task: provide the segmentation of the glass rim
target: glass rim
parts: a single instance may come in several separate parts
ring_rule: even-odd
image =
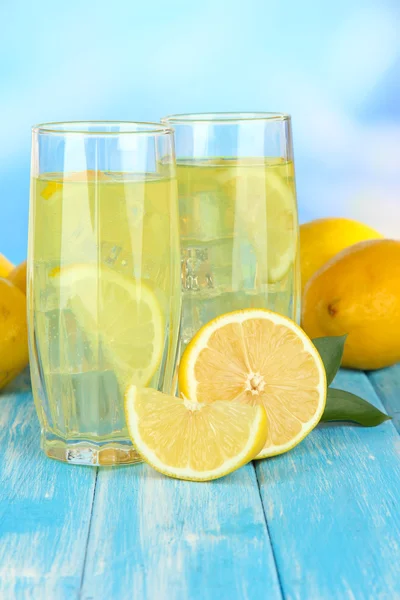
[[[67,134],[78,135],[101,136],[140,135],[145,135],[156,136],[160,135],[173,134],[173,130],[165,124],[153,122],[125,121],[103,120],[91,120],[87,121],[58,121],[42,123],[32,126],[32,133],[37,134],[63,135]],[[124,128],[119,131],[108,131],[100,130],[100,126],[121,126]],[[98,127],[98,129],[88,130],[88,126]]]
[[[186,113],[169,115],[161,119],[161,122],[184,124],[187,123],[207,123],[212,122],[220,124],[246,121],[290,121],[291,117],[288,113],[274,112],[206,112],[204,113]]]

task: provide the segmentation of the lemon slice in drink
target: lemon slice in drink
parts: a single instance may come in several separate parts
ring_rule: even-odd
[[[241,159],[237,166],[236,175],[232,177],[231,171],[222,171],[220,178],[222,189],[228,197],[237,199],[235,210],[237,214],[236,227],[243,228],[254,249],[258,265],[258,278],[261,283],[276,283],[284,279],[294,262],[297,250],[298,240],[297,209],[294,183],[294,170],[293,163],[271,158],[259,163],[256,159]],[[229,160],[223,162],[229,167]]]
[[[121,386],[124,390],[126,385],[133,382],[139,385],[147,385],[156,371],[161,359],[163,348],[164,325],[161,309],[155,294],[142,280],[138,281],[118,273],[104,266],[78,264],[54,270],[51,279],[59,287],[60,307],[71,311],[88,339],[94,354],[101,353],[114,371]]]
[[[244,465],[257,455],[264,445],[267,433],[267,421],[265,410],[260,406],[251,406],[244,404],[217,402],[209,404],[193,402],[167,395],[152,389],[140,389],[134,386],[129,386],[125,395],[125,412],[128,429],[134,445],[145,461],[162,473],[171,477],[196,481],[206,481],[221,477]]]
[[[187,398],[202,403],[224,401],[264,406],[269,424],[267,440],[257,459],[280,454],[294,447],[314,428],[321,418],[326,403],[326,376],[322,361],[315,347],[305,333],[291,320],[273,312],[261,309],[249,309],[225,314],[205,325],[196,335],[186,349],[182,358],[179,371],[179,389]]]
[[[298,240],[297,227],[297,215],[296,202],[294,190],[287,186],[280,177],[274,174],[270,174],[267,179],[266,184],[266,208],[267,230],[267,255],[268,283],[274,283],[283,279],[294,262],[296,253]]]

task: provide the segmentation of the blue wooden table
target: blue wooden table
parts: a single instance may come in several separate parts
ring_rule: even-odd
[[[372,430],[348,425],[327,425],[318,427],[297,448],[283,456],[250,464],[220,481],[198,484],[168,479],[145,465],[99,469],[66,465],[46,458],[39,448],[39,428],[28,383],[23,378],[0,396],[0,600],[95,600],[100,599],[123,600],[298,600],[400,600],[400,365],[389,369],[369,374],[341,371],[334,382],[339,387],[358,393],[395,418]]]

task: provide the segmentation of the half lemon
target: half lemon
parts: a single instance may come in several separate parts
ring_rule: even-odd
[[[203,326],[187,347],[182,358],[179,371],[179,385],[181,393],[192,401],[208,404],[217,401],[241,403],[253,406],[261,405],[266,409],[268,424],[268,433],[266,441],[257,458],[263,458],[283,453],[297,445],[318,423],[324,410],[326,399],[326,374],[320,355],[306,334],[290,319],[264,309],[248,309],[225,314]]]

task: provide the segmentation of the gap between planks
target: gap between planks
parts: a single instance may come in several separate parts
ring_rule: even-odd
[[[90,510],[90,514],[89,523],[85,545],[84,559],[83,562],[80,582],[79,593],[79,598],[83,597],[82,596],[82,592],[84,577],[86,566],[88,553],[88,549],[93,517],[93,513],[95,501],[97,487],[97,483],[99,474],[99,467],[96,467],[95,479],[91,504]]]
[[[259,496],[263,512],[266,529],[267,535],[270,543],[271,551],[275,568],[280,591],[283,600],[285,600],[286,596],[284,591],[280,573],[279,571],[275,547],[273,541],[268,523],[268,520],[262,496],[261,490],[260,483],[257,471],[254,461],[252,461],[252,467],[253,467],[257,484]]]

